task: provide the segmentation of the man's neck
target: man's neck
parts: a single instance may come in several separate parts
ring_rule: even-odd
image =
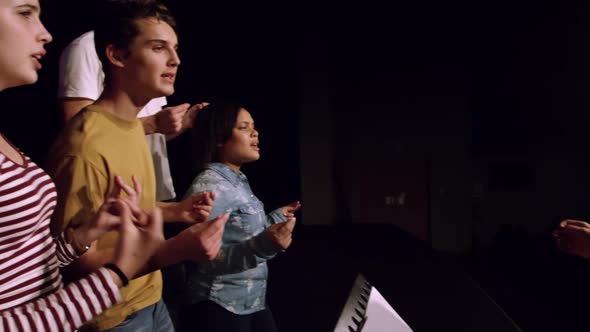
[[[104,91],[95,103],[100,106],[106,111],[111,113],[125,120],[133,121],[149,100],[145,101],[136,101],[127,93],[121,90],[109,88],[105,88]]]

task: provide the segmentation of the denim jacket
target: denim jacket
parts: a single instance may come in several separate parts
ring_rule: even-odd
[[[225,213],[231,213],[222,238],[222,246],[217,258],[210,262],[200,263],[190,263],[186,264],[187,281],[186,302],[195,303],[206,300],[213,301],[231,312],[238,314],[250,314],[264,309],[268,271],[266,261],[276,255],[281,250],[265,235],[264,230],[272,224],[286,221],[282,209],[277,209],[265,216],[263,203],[255,197],[244,174],[236,171],[221,163],[211,163],[195,179],[185,195],[185,198],[204,191],[215,191],[216,197],[210,219]]]

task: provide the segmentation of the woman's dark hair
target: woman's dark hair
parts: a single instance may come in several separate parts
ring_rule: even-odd
[[[207,163],[218,161],[217,150],[220,144],[224,144],[231,136],[236,123],[239,111],[245,107],[236,103],[225,101],[211,103],[197,113],[192,130],[192,137],[191,141],[193,147],[192,152],[195,168],[194,174],[195,176],[203,170]]]

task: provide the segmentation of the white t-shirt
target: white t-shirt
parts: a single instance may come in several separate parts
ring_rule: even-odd
[[[97,100],[103,90],[104,73],[95,48],[93,30],[83,34],[74,40],[65,48],[60,57],[59,72],[58,98],[83,98]],[[159,202],[175,198],[175,194],[168,159],[165,135],[157,133],[145,136],[151,151],[156,177],[156,197]],[[150,116],[160,111],[167,103],[165,96],[151,100],[139,113],[138,117]]]

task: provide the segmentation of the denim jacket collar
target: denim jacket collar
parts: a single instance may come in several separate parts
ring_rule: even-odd
[[[207,168],[212,170],[218,173],[233,185],[235,186],[246,181],[247,182],[246,176],[241,172],[237,172],[226,165],[218,162],[208,163]]]

